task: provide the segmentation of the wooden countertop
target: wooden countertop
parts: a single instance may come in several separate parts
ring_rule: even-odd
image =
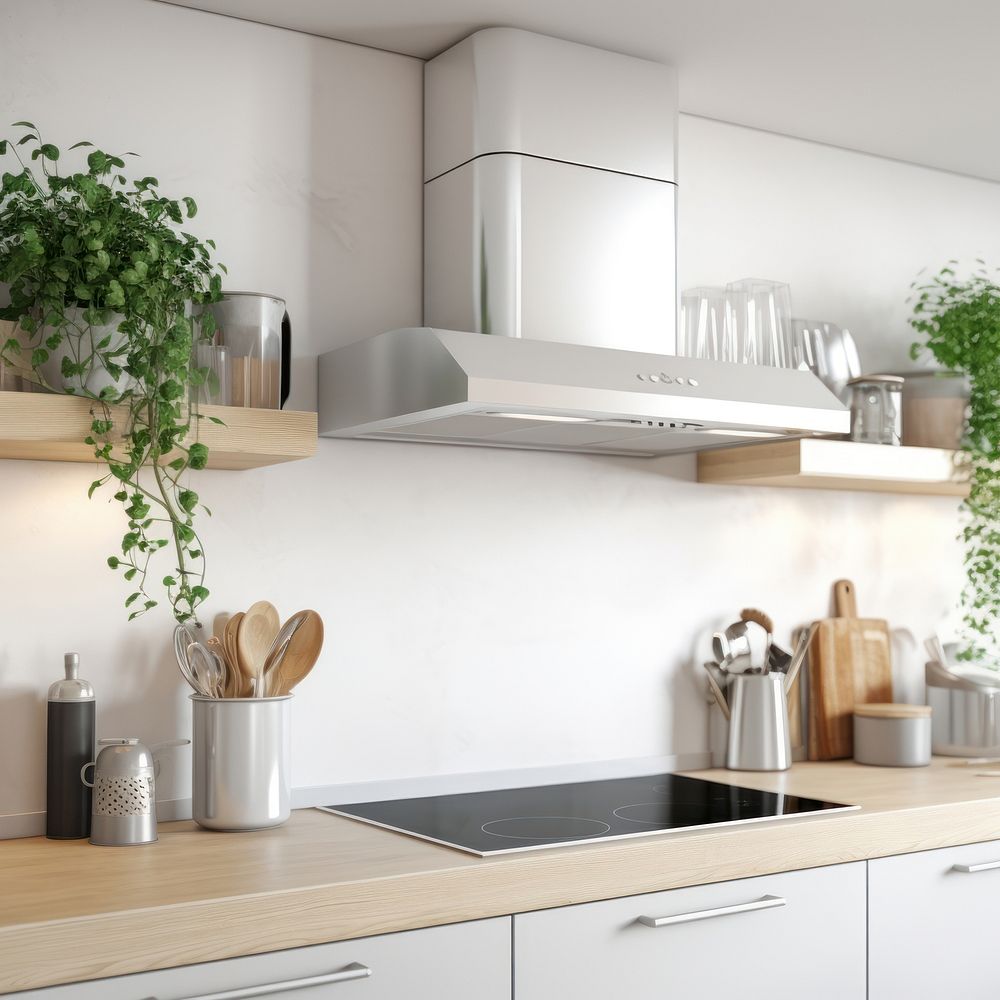
[[[799,764],[784,774],[737,773],[717,770],[693,773],[719,781],[861,805],[860,811],[481,858],[314,810],[297,811],[285,826],[269,831],[235,834],[209,833],[188,822],[161,824],[158,844],[128,849],[98,848],[83,842],[57,842],[34,838],[0,843],[0,993],[576,903],[1000,838],[1000,779],[977,776],[959,760],[941,758],[925,769],[882,769],[842,762]]]

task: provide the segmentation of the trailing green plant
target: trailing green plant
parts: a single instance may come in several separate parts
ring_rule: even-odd
[[[966,514],[962,535],[965,545],[966,584],[962,596],[964,633],[960,657],[965,660],[981,660],[1000,667],[997,655],[1000,620],[1000,288],[996,280],[998,272],[987,269],[982,260],[969,276],[958,276],[956,261],[951,261],[927,282],[914,282],[912,327],[926,338],[912,346],[911,353],[915,359],[927,350],[947,370],[962,372],[968,376],[971,393],[963,446],[970,476],[970,493],[963,506]]]
[[[0,283],[9,286],[10,305],[0,310],[0,317],[16,324],[14,334],[0,345],[4,361],[27,370],[47,389],[90,398],[92,421],[86,441],[108,471],[90,485],[89,496],[107,485],[124,511],[127,526],[118,552],[106,561],[133,585],[125,602],[130,620],[156,606],[152,559],[164,548],[171,553],[174,568],[159,579],[178,621],[190,620],[205,597],[205,552],[193,522],[197,509],[204,509],[186,474],[205,467],[208,455],[205,444],[186,443],[199,416],[189,388],[203,384],[210,374],[192,363],[194,344],[211,341],[215,329],[211,313],[200,306],[221,299],[221,265],[212,264],[213,240],[202,242],[179,227],[198,210],[192,198],[172,199],[160,194],[158,179],[148,175],[132,181],[125,175],[125,157],[105,152],[84,140],[69,149],[87,150],[85,168],[60,175],[61,152],[30,122],[16,122],[24,132],[17,141],[0,140],[0,157],[17,164],[0,178]],[[93,374],[106,369],[103,388],[90,389]],[[50,369],[58,358],[58,378]]]

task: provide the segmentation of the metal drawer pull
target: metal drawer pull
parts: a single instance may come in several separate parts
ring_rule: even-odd
[[[316,986],[327,985],[363,979],[372,975],[372,969],[360,963],[351,963],[339,971],[321,975],[212,993],[189,997],[187,1000],[247,1000]]]
[[[990,870],[1000,869],[1000,861],[993,861],[984,863],[968,865],[964,864],[955,864],[951,870],[962,873],[973,873]]]
[[[772,895],[765,895],[758,900],[750,902],[728,906],[689,912],[675,915],[660,917],[640,916],[637,921],[645,926],[656,928],[694,922],[707,919],[729,915],[787,906],[786,898]]]

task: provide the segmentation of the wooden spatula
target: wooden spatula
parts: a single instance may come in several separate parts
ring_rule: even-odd
[[[853,712],[856,704],[892,702],[891,646],[888,625],[883,619],[858,619],[854,584],[847,579],[834,583],[834,602],[837,617],[820,621],[810,647],[809,660],[809,724],[808,755],[810,760],[825,760],[851,757],[853,753]]]

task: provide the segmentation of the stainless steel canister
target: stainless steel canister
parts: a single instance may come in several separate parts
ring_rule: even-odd
[[[731,715],[726,760],[726,767],[733,770],[762,771],[779,771],[788,769],[792,763],[787,702],[784,686],[786,677],[785,673],[774,672],[766,674],[742,674],[734,676],[729,688]]]
[[[936,661],[928,661],[926,665],[927,703],[932,709],[932,745],[934,754],[979,757],[1000,757],[1000,674],[972,666],[943,665]]]
[[[267,828],[283,824],[290,815],[290,696],[254,699],[218,699],[192,695],[193,711],[193,819],[207,829],[236,831]]]

